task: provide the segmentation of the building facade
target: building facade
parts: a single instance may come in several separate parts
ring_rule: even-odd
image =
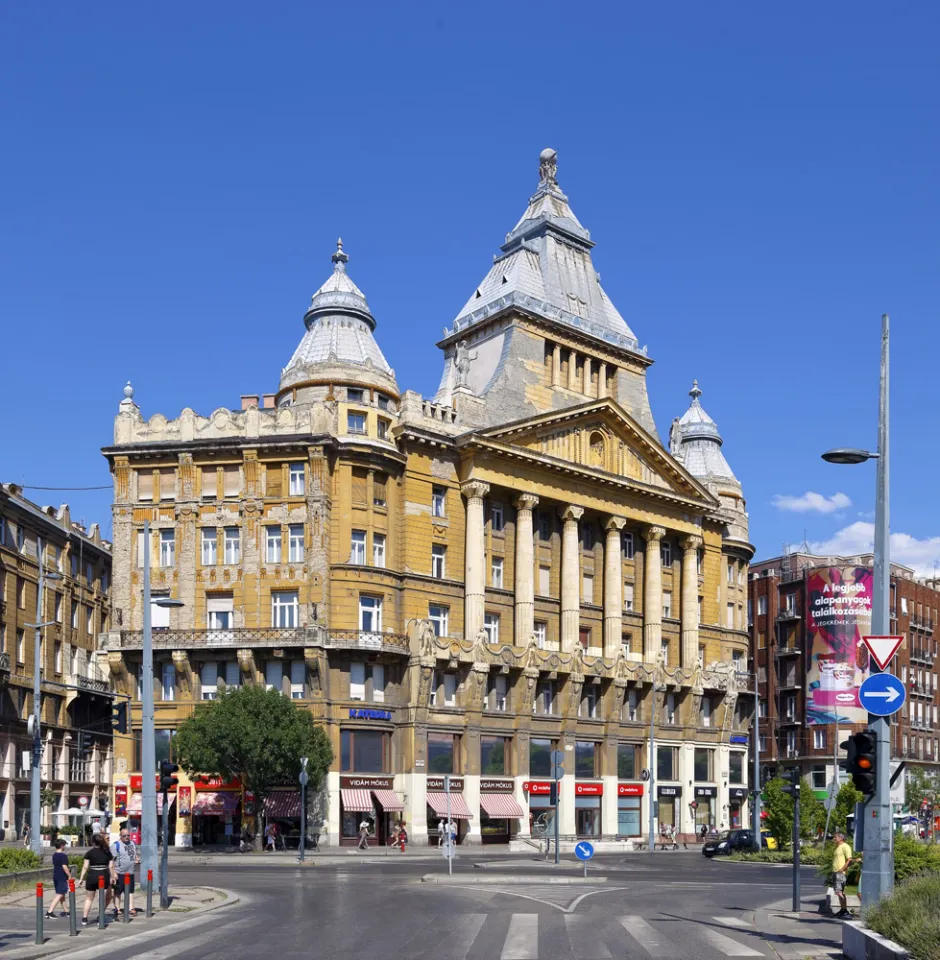
[[[807,696],[815,688],[812,676],[813,640],[808,611],[813,597],[812,582],[821,574],[828,579],[829,571],[862,570],[871,575],[873,554],[845,557],[820,556],[798,551],[751,564],[748,604],[753,658],[757,666],[760,692],[760,746],[762,766],[771,776],[784,766],[800,766],[814,790],[822,797],[834,777],[839,746],[850,733],[867,728],[867,722],[850,713],[835,723],[831,716],[816,724]],[[937,692],[938,676],[936,627],[940,608],[940,592],[935,581],[918,580],[911,568],[891,564],[890,634],[905,637],[891,668],[907,687],[908,698],[892,725],[892,757],[912,765],[940,765],[940,727]],[[867,654],[858,662],[859,668],[867,664]]]
[[[311,299],[302,340],[271,394],[242,396],[240,408],[144,418],[129,387],[116,419],[114,443],[104,450],[114,476],[115,603],[122,615],[103,651],[116,690],[134,698],[133,721],[139,726],[143,522],[151,521],[154,589],[185,601],[178,611],[154,611],[158,749],[172,752],[172,731],[197,703],[241,683],[264,683],[299,701],[329,732],[336,760],[314,812],[325,842],[352,842],[364,815],[382,841],[401,816],[418,844],[434,837],[444,809],[443,775],[453,775],[453,807],[464,843],[529,838],[551,822],[547,784],[551,751],[564,752],[559,828],[564,836],[623,837],[644,834],[651,799],[657,820],[690,835],[698,822],[725,826],[746,817],[749,699],[737,700],[748,647],[746,605],[749,546],[744,498],[694,384],[687,412],[673,422],[667,447],[658,436],[645,390],[649,357],[601,287],[592,262],[593,243],[558,186],[554,151],[540,157],[539,186],[489,271],[440,340],[444,370],[434,399],[401,389],[375,338],[376,319],[349,273],[341,241],[332,258],[334,271]],[[179,846],[234,834],[252,798],[183,781],[174,835]],[[132,797],[140,753],[127,751],[117,761],[115,798]],[[287,790],[269,802],[269,816],[296,814],[296,799]],[[650,799],[641,772],[654,764],[657,794]],[[648,756],[650,719],[656,712],[656,757]]]
[[[41,631],[41,727],[43,738],[41,784],[48,801],[42,804],[42,825],[65,825],[68,820],[53,817],[53,813],[84,804],[90,809],[109,802],[112,781],[111,696],[106,676],[99,671],[94,652],[98,633],[110,630],[110,544],[102,540],[96,524],[87,530],[71,520],[68,505],[57,508],[40,506],[28,500],[14,483],[0,485],[0,814],[7,839],[18,837],[29,820],[32,738],[27,733],[27,720],[33,713],[35,630],[30,625],[45,623]],[[46,580],[41,611],[37,606],[41,544]]]

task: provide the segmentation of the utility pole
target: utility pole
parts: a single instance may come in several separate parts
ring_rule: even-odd
[[[141,770],[142,774],[141,801],[142,852],[141,875],[149,877],[158,876],[157,850],[156,771],[154,721],[154,688],[151,611],[150,522],[145,520],[142,539],[143,559],[143,638],[141,684],[142,706],[141,751]]]
[[[754,752],[753,757],[752,824],[752,830],[754,837],[754,849],[760,852],[761,846],[760,813],[760,798],[761,794],[760,781],[760,760],[759,713],[760,705],[759,676],[755,665],[754,680],[755,684],[754,721],[753,727],[754,735],[753,748]]]

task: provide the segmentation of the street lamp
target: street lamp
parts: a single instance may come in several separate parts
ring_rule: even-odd
[[[176,608],[184,606],[183,601],[167,597],[151,598],[150,569],[150,522],[145,520],[143,534],[143,615],[142,688],[141,761],[142,782],[141,789],[142,867],[142,877],[153,877],[157,872],[156,762],[155,753],[152,628],[151,617],[151,602],[162,608]]]
[[[37,537],[38,577],[36,604],[36,622],[25,626],[35,628],[34,649],[33,707],[33,715],[31,719],[33,744],[32,751],[30,805],[31,839],[31,848],[34,853],[41,856],[42,850],[41,827],[41,761],[42,749],[41,726],[41,680],[42,664],[41,659],[42,629],[57,621],[42,621],[42,600],[46,580],[62,580],[61,574],[53,571],[46,572],[44,568],[45,551],[42,539]]]
[[[827,462],[853,465],[877,459],[876,484],[873,586],[872,609],[872,631],[874,635],[888,635],[890,626],[889,480],[889,318],[886,313],[882,317],[878,438],[878,451],[874,452],[852,448],[837,448],[822,455]],[[869,727],[875,734],[877,750],[875,795],[867,802],[864,829],[865,868],[862,874],[861,895],[864,908],[870,907],[892,891],[894,882],[892,811],[890,801],[890,717],[880,717],[869,714]],[[871,672],[881,672],[877,665],[871,662]]]
[[[649,742],[649,800],[648,839],[650,852],[655,852],[655,834],[654,830],[655,812],[655,766],[656,762],[655,751],[655,731],[656,693],[667,691],[667,685],[658,684],[654,681],[652,685]]]

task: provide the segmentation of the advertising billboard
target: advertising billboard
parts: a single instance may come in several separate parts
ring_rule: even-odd
[[[806,606],[807,666],[806,681],[807,725],[836,723],[866,723],[869,715],[860,705],[858,693],[860,686],[869,674],[869,653],[861,637],[870,633],[873,575],[871,568],[852,566],[815,568],[808,573],[806,587]]]

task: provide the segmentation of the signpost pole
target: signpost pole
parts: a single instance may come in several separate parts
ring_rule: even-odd
[[[143,589],[142,614],[143,624],[141,683],[141,768],[142,774],[141,801],[141,850],[142,858],[141,874],[150,877],[157,868],[156,774],[157,767],[155,750],[152,628],[151,607],[150,534],[150,520],[144,522],[142,542],[143,558]]]
[[[165,910],[169,908],[168,877],[168,841],[169,837],[168,824],[168,795],[165,788],[162,793],[163,798],[162,817],[162,830],[161,873],[161,893],[160,897],[161,909]]]
[[[302,770],[299,777],[299,781],[301,786],[301,821],[299,862],[303,863],[305,859],[306,829],[306,786],[308,782],[309,776],[307,772],[308,757],[301,757]]]
[[[648,836],[650,852],[655,852],[655,834],[654,830],[655,810],[655,736],[656,686],[654,681],[652,688],[651,696],[648,769],[650,774],[649,781],[649,807]]]
[[[445,776],[444,780],[446,800],[446,807],[447,815],[446,820],[445,851],[447,856],[448,868],[448,874],[452,876],[452,862],[453,856],[451,830],[450,831],[451,813],[451,804],[450,800],[451,788],[451,781],[449,776]]]
[[[560,780],[555,779],[555,797],[556,801],[554,821],[554,865],[560,864],[559,840],[560,802]]]
[[[753,787],[752,792],[753,802],[751,819],[755,850],[760,851],[761,847],[760,812],[760,755],[759,718],[760,701],[759,676],[755,663],[754,681],[755,685],[754,717],[753,766]]]

